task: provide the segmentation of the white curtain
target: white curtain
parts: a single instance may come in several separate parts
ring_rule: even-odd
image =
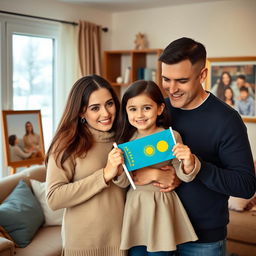
[[[55,92],[55,103],[54,110],[55,108],[54,119],[54,126],[56,130],[59,121],[64,109],[68,95],[73,84],[77,81],[80,76],[81,78],[81,73],[79,67],[77,46],[78,44],[78,26],[74,26],[67,24],[61,24],[60,34],[58,46],[59,46],[58,50],[57,65],[57,72]]]

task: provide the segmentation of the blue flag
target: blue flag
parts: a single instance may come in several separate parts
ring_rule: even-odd
[[[129,172],[134,170],[155,164],[169,160],[175,158],[172,152],[172,148],[176,143],[173,133],[172,128],[150,135],[128,142],[117,145],[124,153],[124,157],[125,165]]]

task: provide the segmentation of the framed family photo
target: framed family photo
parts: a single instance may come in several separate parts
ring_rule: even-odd
[[[35,164],[43,164],[45,152],[44,147],[44,143],[43,132],[42,127],[41,114],[40,110],[17,111],[11,110],[3,110],[2,112],[3,132],[5,144],[5,155],[6,165],[15,168],[25,166],[29,166]]]
[[[208,77],[206,83],[206,89],[211,92],[220,99],[237,110],[242,117],[245,122],[256,122],[256,56],[254,57],[236,57],[214,58],[207,58]]]

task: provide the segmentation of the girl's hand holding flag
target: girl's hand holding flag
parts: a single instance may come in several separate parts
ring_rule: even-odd
[[[176,143],[178,144],[175,144],[172,150],[174,155],[175,155],[178,160],[182,161],[183,165],[183,169],[185,174],[189,174],[190,173],[194,170],[195,164],[195,157],[192,153],[189,147],[186,145],[180,143]]]

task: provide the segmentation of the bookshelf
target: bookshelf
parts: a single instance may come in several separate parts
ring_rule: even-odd
[[[129,84],[137,80],[144,78],[142,74],[147,73],[146,80],[154,80],[161,88],[161,64],[158,59],[162,52],[162,49],[144,49],[142,50],[113,50],[104,52],[104,63],[103,61],[104,76],[111,84],[114,88],[120,98],[123,92]],[[117,82],[118,76],[121,81]],[[151,76],[153,72],[153,77]]]

